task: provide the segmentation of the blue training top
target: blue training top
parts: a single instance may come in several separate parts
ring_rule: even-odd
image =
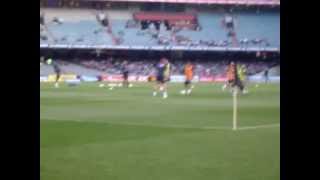
[[[165,72],[166,67],[165,64],[159,63],[158,63],[156,67],[157,71],[157,77],[163,77]]]

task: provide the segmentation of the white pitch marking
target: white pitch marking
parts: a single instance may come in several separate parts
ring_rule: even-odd
[[[280,124],[270,124],[266,125],[262,125],[254,126],[240,127],[237,129],[242,130],[254,129],[265,128],[280,127]]]
[[[144,126],[168,128],[179,128],[196,129],[213,130],[232,130],[232,128],[231,127],[221,126],[208,126],[200,127],[192,126],[174,125],[152,125],[148,124],[134,123],[109,123],[112,124],[118,124],[138,126]],[[256,129],[265,128],[280,127],[280,124],[269,124],[265,125],[251,126],[239,127],[238,130],[243,130]]]
[[[105,123],[117,125],[124,125],[141,126],[157,127],[160,128],[177,128],[194,129],[210,129],[214,130],[212,129],[223,130],[231,130],[231,128],[229,127],[224,126],[218,127],[220,126],[213,127],[209,127],[203,126],[205,127],[193,126],[176,125],[159,125],[151,124],[135,123],[121,123],[109,122],[105,122]]]
[[[222,126],[204,126],[200,127],[194,126],[174,125],[156,125],[152,124],[134,123],[124,123],[108,122],[96,121],[92,121],[77,119],[78,120],[73,120],[71,121],[80,122],[84,122],[103,123],[117,125],[141,126],[145,126],[163,128],[177,128],[194,129],[213,130],[232,130],[232,127]],[[245,130],[256,129],[265,128],[280,127],[280,124],[265,124],[267,125],[250,126],[238,127],[237,130]],[[48,118],[51,120],[60,121],[54,118]],[[46,119],[45,117],[44,119]]]

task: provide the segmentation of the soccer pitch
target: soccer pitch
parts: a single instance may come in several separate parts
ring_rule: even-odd
[[[40,158],[40,176],[42,180],[145,180],[280,180],[280,84],[260,84],[258,88],[253,85],[249,85],[249,94],[238,96],[238,122],[239,130],[232,131],[232,95],[227,91],[223,92],[220,84],[196,84],[192,96],[186,96],[179,94],[184,84],[169,84],[169,99],[163,99],[159,96],[152,97],[152,84],[144,84],[136,84],[131,88],[116,88],[111,91],[107,88],[99,88],[97,84],[82,84],[76,87],[68,87],[64,85],[57,89],[53,88],[53,84],[41,84],[40,91],[40,123],[41,127]]]

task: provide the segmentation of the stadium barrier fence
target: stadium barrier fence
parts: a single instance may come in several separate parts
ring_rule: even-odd
[[[100,81],[105,82],[120,82],[124,81],[122,75],[108,75],[94,76],[80,75],[78,76],[74,74],[63,74],[65,75],[61,75],[59,82],[76,82],[80,81],[87,82],[96,82]],[[224,76],[196,76],[193,78],[193,82],[226,82],[227,78]],[[248,82],[257,83],[264,83],[266,80],[264,76],[260,75],[255,75],[253,76],[248,76],[247,80]],[[134,82],[148,82],[148,80],[149,76],[129,76],[129,81]],[[172,75],[170,78],[170,82],[177,83],[183,83],[185,80],[185,76],[181,75]],[[47,76],[40,76],[40,81],[41,83],[48,82],[55,82],[56,75],[49,75]],[[280,83],[280,76],[271,76],[268,78],[268,82],[275,83]]]

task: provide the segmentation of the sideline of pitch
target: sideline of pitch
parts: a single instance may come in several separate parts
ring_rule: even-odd
[[[124,125],[141,126],[157,127],[164,128],[178,128],[195,129],[213,130],[232,130],[232,127],[222,126],[207,126],[199,127],[193,126],[175,125],[156,125],[137,123],[115,123],[105,122],[111,124]],[[254,129],[271,128],[280,127],[280,124],[278,123],[276,124],[271,124],[252,126],[248,126],[238,127],[237,130],[247,130]]]
[[[280,127],[280,124],[278,123],[276,124],[269,124],[263,125],[251,126],[239,127],[238,130],[247,130],[252,129],[267,128]]]
[[[97,121],[79,120],[68,120],[66,121],[82,122],[104,123],[109,124],[120,125],[139,126],[160,127],[158,128],[177,128],[194,129],[213,130],[228,130],[232,131],[232,127],[222,126],[204,126],[200,127],[194,126],[174,125],[156,125],[152,124],[136,123],[123,123],[109,122]],[[238,130],[250,130],[254,129],[273,128],[280,127],[280,124],[278,123],[274,123],[276,124],[269,124],[253,126],[241,126],[236,129]],[[42,119],[45,120],[64,121],[65,121],[65,120],[49,119],[45,118],[47,119]]]

